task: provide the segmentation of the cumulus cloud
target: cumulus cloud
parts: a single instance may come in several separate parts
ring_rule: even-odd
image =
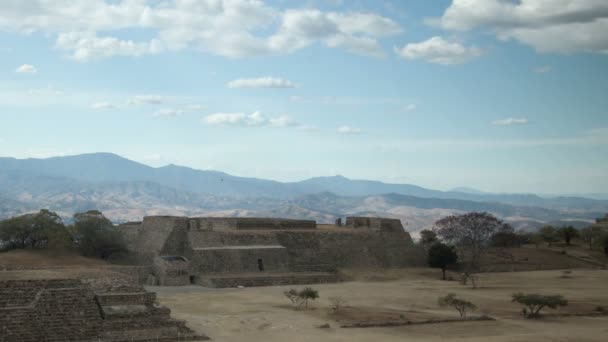
[[[502,119],[492,122],[493,125],[502,126],[521,125],[525,125],[529,123],[528,119],[524,118],[505,118],[507,119]]]
[[[35,66],[28,64],[24,64],[20,66],[15,70],[16,73],[29,74],[36,74],[38,70],[37,69]]]
[[[228,83],[228,88],[293,88],[297,86],[294,83],[288,80],[280,78],[270,77],[263,77],[259,78],[240,79],[234,80]]]
[[[248,114],[240,112],[230,113],[216,113],[205,116],[202,120],[203,123],[211,125],[233,126],[248,127],[275,127],[279,128],[294,127],[298,128],[302,126],[296,121],[286,115],[275,117],[267,117],[258,111]]]
[[[403,58],[413,60],[420,59],[432,63],[444,65],[452,65],[465,63],[482,55],[482,50],[474,46],[467,47],[457,42],[448,41],[441,37],[435,36],[425,41],[417,43],[410,43],[401,48],[395,47],[396,53]]]
[[[608,53],[608,2],[603,0],[525,0],[515,1],[493,0],[454,0],[438,21],[439,25],[446,29],[460,31],[465,31],[479,28],[490,31],[503,40],[512,39],[533,47],[540,52],[565,53],[585,52]]]
[[[91,109],[98,110],[102,110],[113,109],[117,107],[108,102],[96,102],[91,105]]]
[[[152,114],[153,117],[162,118],[174,118],[180,116],[183,112],[182,110],[167,108],[165,109],[161,109],[157,111]]]
[[[87,32],[73,32],[59,34],[56,43],[57,48],[69,51],[69,57],[78,61],[87,61],[93,59],[98,59],[116,56],[139,56],[160,53],[163,49],[163,45],[160,40],[154,39],[148,42],[136,42],[129,40],[121,40],[114,37],[98,37],[95,33]]]
[[[338,127],[337,131],[338,133],[348,135],[359,134],[363,131],[359,128],[357,128],[346,125],[345,125]]]
[[[0,3],[0,30],[24,33],[42,32],[56,37],[56,47],[67,52],[69,57],[79,61],[117,56],[139,56],[189,48],[206,51],[219,55],[236,58],[273,54],[284,54],[318,43],[329,47],[342,48],[356,53],[380,57],[383,53],[378,40],[383,37],[400,33],[403,29],[392,19],[374,13],[323,11],[313,9],[291,8],[281,9],[257,0],[231,0],[197,1],[172,0],[162,1],[127,0],[118,2],[99,0],[53,1],[33,0],[29,1],[4,1]],[[120,30],[143,29],[155,33],[150,40],[137,41],[120,39]]]
[[[162,104],[164,102],[164,98],[162,96],[156,95],[137,95],[127,100],[127,103],[131,105],[141,105],[145,104],[152,105]]]

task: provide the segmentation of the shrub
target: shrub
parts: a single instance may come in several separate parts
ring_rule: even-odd
[[[109,219],[107,219],[101,212],[94,210],[83,213],[78,213],[74,215],[74,223],[75,239],[83,255],[88,256],[94,256],[106,259],[115,254],[128,251],[122,235]]]
[[[452,307],[459,312],[461,318],[466,318],[467,311],[472,311],[476,309],[476,306],[472,303],[468,301],[463,299],[457,298],[455,294],[450,293],[445,296],[439,297],[438,301],[439,307]]]
[[[338,313],[342,307],[344,307],[347,303],[347,302],[343,297],[337,296],[335,297],[330,297],[329,300],[331,304],[331,309],[332,309],[334,313]]]
[[[315,290],[309,287],[307,287],[302,290],[298,291],[295,289],[290,289],[289,291],[285,291],[284,294],[296,307],[299,310],[303,305],[307,310],[309,300],[314,300],[319,298],[318,291]]]
[[[543,308],[547,307],[555,309],[561,306],[567,306],[568,302],[563,296],[559,295],[551,295],[529,294],[517,293],[512,295],[512,302],[516,302],[525,306],[522,311],[525,318],[540,318],[540,312]]]

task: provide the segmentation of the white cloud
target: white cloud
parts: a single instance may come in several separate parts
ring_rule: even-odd
[[[568,53],[583,52],[608,53],[608,1],[602,0],[525,0],[515,1],[493,0],[453,0],[452,4],[448,7],[438,22],[444,29],[463,31],[479,28],[487,30],[495,34],[499,39],[514,39],[524,44],[531,46],[540,52]]]
[[[56,43],[56,47],[70,52],[69,57],[78,61],[87,61],[93,59],[98,59],[116,56],[140,56],[159,53],[163,51],[163,44],[158,39],[154,39],[148,42],[136,42],[129,40],[121,40],[114,37],[98,37],[95,33],[87,32],[72,32],[59,34]]]
[[[507,119],[502,119],[492,122],[493,125],[503,126],[520,125],[525,125],[529,123],[528,119],[524,118],[505,118]]]
[[[338,133],[347,135],[358,134],[359,134],[363,131],[359,128],[357,128],[346,125],[342,126],[340,126],[337,130]]]
[[[534,72],[539,74],[543,74],[548,73],[552,70],[552,67],[549,65],[543,65],[545,66],[538,67],[534,69]]]
[[[152,114],[153,117],[164,118],[174,118],[180,116],[183,112],[182,110],[166,108],[167,109],[161,109],[157,111]]]
[[[32,65],[28,64],[24,64],[20,66],[15,70],[16,73],[29,74],[36,74],[38,71],[36,67]]]
[[[294,96],[290,96],[289,99],[290,101],[295,102],[301,101],[304,100],[304,97],[295,95]]]
[[[286,115],[284,115],[277,117],[267,117],[258,111],[248,114],[240,112],[232,113],[216,113],[205,116],[201,122],[211,125],[233,126],[248,127],[274,127],[279,128],[294,127],[298,128],[302,126],[296,121]]]
[[[145,104],[152,105],[162,104],[164,102],[164,98],[162,96],[156,95],[137,95],[127,100],[127,103],[131,105],[141,105]]]
[[[114,105],[108,102],[96,102],[91,105],[91,108],[95,110],[104,110],[117,108]]]
[[[482,55],[482,50],[474,46],[467,47],[457,42],[448,41],[441,37],[436,36],[419,43],[410,43],[401,48],[395,48],[396,53],[403,58],[412,60],[421,59],[428,62],[444,65],[452,65],[465,63]]]
[[[405,111],[412,111],[416,110],[417,106],[414,104],[408,104],[403,107],[404,112]]]
[[[373,13],[322,11],[313,9],[293,8],[280,9],[257,0],[217,0],[209,1],[175,0],[160,1],[130,0],[115,2],[99,0],[47,1],[43,0],[21,1],[0,2],[0,30],[24,33],[42,32],[56,38],[56,46],[60,49],[67,51],[69,57],[79,61],[116,56],[139,56],[189,48],[197,49],[224,56],[236,58],[273,54],[284,54],[318,43],[330,47],[341,48],[357,53],[379,57],[383,52],[377,39],[402,32],[402,28],[393,20]],[[142,29],[153,33],[154,37],[143,41],[121,40],[119,30]]]
[[[293,88],[297,86],[294,83],[288,80],[280,78],[270,77],[259,77],[261,78],[240,79],[234,80],[228,83],[228,88]]]

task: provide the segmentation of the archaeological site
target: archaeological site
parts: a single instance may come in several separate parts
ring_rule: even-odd
[[[130,253],[138,265],[92,267],[75,269],[13,268],[5,266],[0,279],[0,342],[76,341],[85,342],[114,341],[200,341],[208,339],[204,334],[193,332],[184,322],[171,318],[170,310],[157,302],[155,293],[147,291],[143,286],[182,286],[189,285],[215,288],[330,283],[341,282],[339,269],[360,268],[399,268],[423,265],[424,254],[413,242],[399,220],[382,218],[348,217],[343,225],[317,225],[316,221],[269,218],[196,218],[161,216],[150,216],[141,221],[120,225]]]

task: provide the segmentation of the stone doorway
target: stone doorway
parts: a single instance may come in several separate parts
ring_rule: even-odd
[[[259,271],[264,271],[264,264],[262,259],[258,259],[257,261],[258,263],[258,267]]]

